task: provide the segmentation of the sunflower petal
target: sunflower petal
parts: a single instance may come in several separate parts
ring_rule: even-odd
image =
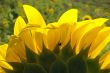
[[[31,6],[27,5],[23,5],[24,10],[26,14],[28,21],[29,24],[43,27],[47,25],[46,24],[42,16],[38,10]]]
[[[82,21],[75,24],[74,28],[72,29],[71,38],[71,45],[73,49],[75,47],[78,35],[76,37],[77,32],[79,34],[78,30],[79,30],[86,27],[89,23],[90,24],[91,21],[85,20],[87,21]]]
[[[3,44],[5,45],[0,45],[0,54],[4,59],[6,57],[7,47],[8,49],[8,44]]]
[[[42,46],[42,32],[43,32],[42,28],[36,28],[38,27],[32,28],[34,27],[29,27],[25,29],[24,28],[24,32],[23,30],[22,33],[20,35],[21,39],[25,42],[26,46],[28,47],[33,51],[38,54],[41,52],[43,47]]]
[[[22,17],[20,15],[16,20],[14,27],[14,35],[19,35],[19,34],[26,25],[26,24]]]
[[[76,9],[71,9],[67,11],[59,18],[58,23],[60,24],[69,23],[73,23],[77,22],[78,12],[78,10]]]
[[[100,53],[103,49],[110,41],[110,27],[106,27],[104,28],[100,31],[95,39],[91,45],[88,56],[91,58],[94,58],[100,54]]]
[[[109,67],[110,63],[110,51],[108,52],[103,56],[101,58],[102,63],[101,68],[102,69],[110,69],[110,65]]]
[[[26,58],[25,47],[24,43],[20,37],[15,36],[11,36],[10,40],[9,41],[9,45],[7,50],[6,59],[7,61],[12,62],[17,62],[26,61]]]
[[[0,73],[6,73],[1,67],[0,68]]]
[[[66,24],[61,24],[63,25],[59,26],[60,37],[60,41],[59,42],[61,45],[60,44],[61,48],[60,46],[61,49],[66,46],[66,45],[70,40],[71,31],[74,25],[73,26],[68,24],[69,23],[64,23]]]
[[[79,48],[80,49],[78,44],[80,43],[85,34],[89,33],[90,31],[98,27],[101,27],[104,23],[104,22],[108,20],[109,19],[100,18],[96,19],[95,19],[89,22],[91,23],[87,24],[86,24],[81,27],[79,27],[81,28],[76,30],[78,31],[74,32],[74,36],[72,36],[73,40],[71,41],[74,41],[74,45],[72,46],[76,45],[76,54],[80,53],[79,52]],[[73,35],[73,34],[72,33],[72,35]],[[92,40],[91,39],[91,41],[92,41]]]
[[[37,29],[32,31],[34,41],[35,47],[35,51],[38,55],[39,54],[41,53],[43,49],[42,50],[43,46],[43,29],[39,28],[37,28]]]
[[[46,47],[47,48],[52,51],[53,51],[53,50],[56,46],[56,44],[57,46],[60,39],[60,34],[59,29],[55,27],[56,23],[51,23],[50,25],[49,23],[45,29],[45,32],[43,38],[44,39],[44,43]],[[56,37],[56,35],[57,35],[57,36]]]
[[[87,33],[83,36],[78,44],[77,43],[76,50],[77,55],[83,47],[84,50],[85,49],[89,47],[96,37],[98,33],[103,27],[98,27],[93,29],[89,31],[87,32],[89,33]],[[94,32],[95,32],[95,33],[94,34]],[[91,38],[92,38],[92,39],[91,40]]]
[[[0,61],[0,67],[2,67],[8,69],[13,70],[12,66],[10,66],[7,62],[3,61]]]

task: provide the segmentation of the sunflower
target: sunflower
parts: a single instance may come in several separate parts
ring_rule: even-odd
[[[102,54],[101,52],[106,49],[106,46],[108,46],[110,41],[110,27],[104,26],[103,26],[108,19],[104,18],[99,18],[88,20],[81,21],[77,21],[78,14],[78,10],[76,9],[71,9],[67,11],[62,15],[61,16],[58,21],[52,23],[46,24],[46,23],[43,18],[39,11],[33,7],[28,5],[23,5],[24,11],[27,17],[28,22],[26,23],[21,16],[18,17],[15,23],[14,29],[14,33],[10,38],[8,44],[6,55],[6,62],[8,62],[13,68],[13,70],[8,69],[5,70],[7,73],[11,71],[11,72],[18,73],[101,73],[109,72],[110,70],[110,66],[109,68],[110,63],[109,58],[110,52],[106,52]]]
[[[82,20],[92,20],[92,17],[90,15],[87,15],[83,16]]]

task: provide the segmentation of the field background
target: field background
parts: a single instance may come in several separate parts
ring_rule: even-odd
[[[8,42],[8,38],[13,34],[13,27],[16,19],[19,15],[23,17],[26,21],[26,17],[23,10],[22,6],[23,4],[27,4],[31,5],[35,7],[40,11],[44,18],[47,23],[47,24],[58,20],[58,19],[61,15],[64,12],[69,9],[73,8],[77,8],[79,11],[78,21],[83,20],[84,17],[88,15],[92,17],[93,19],[99,17],[103,17],[110,18],[110,0],[0,0],[0,44],[2,44],[6,42]],[[109,20],[106,24],[109,26],[110,24]]]

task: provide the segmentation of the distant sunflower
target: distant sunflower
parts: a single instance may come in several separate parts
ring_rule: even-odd
[[[92,20],[92,17],[90,15],[86,15],[82,17],[82,20]]]

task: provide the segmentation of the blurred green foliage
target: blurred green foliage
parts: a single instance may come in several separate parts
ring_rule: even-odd
[[[58,20],[58,19],[61,15],[64,12],[69,9],[73,8],[77,8],[79,11],[79,18],[77,19],[82,20],[85,15],[89,15],[93,18],[99,17],[103,17],[110,18],[110,0],[99,0],[101,1],[97,0],[0,0],[0,44],[1,44],[8,41],[9,36],[13,34],[13,28],[15,21],[18,15],[22,16],[26,21],[26,17],[23,11],[22,5],[24,4],[28,4],[33,6],[37,8],[40,11],[44,18],[47,23],[50,23]],[[107,23],[107,25],[110,25],[110,23]]]

